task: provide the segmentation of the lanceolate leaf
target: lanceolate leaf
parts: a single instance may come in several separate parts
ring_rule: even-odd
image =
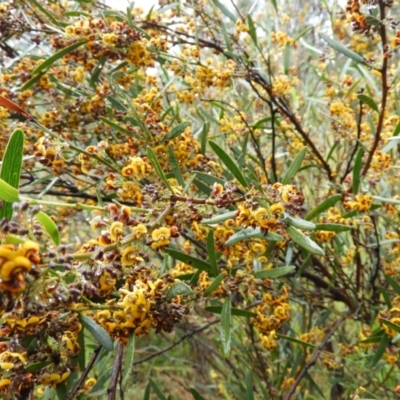
[[[329,224],[316,224],[316,230],[321,231],[341,232],[344,232],[350,230],[351,228],[350,226],[339,224],[331,224],[327,223]]]
[[[212,224],[217,224],[220,222],[226,221],[226,220],[234,218],[236,214],[236,211],[231,211],[233,212],[228,212],[209,219],[206,219],[202,220],[202,223],[205,224],[214,225]]]
[[[96,340],[108,351],[113,351],[113,342],[112,340],[104,328],[99,325],[92,319],[86,316],[81,314],[79,317],[80,321],[85,328],[91,333],[95,340]]]
[[[127,344],[125,349],[124,360],[124,373],[122,381],[123,389],[128,390],[134,383],[134,370],[133,366],[135,351],[135,336],[132,332],[129,336]]]
[[[324,212],[335,205],[342,197],[340,194],[338,194],[328,198],[321,203],[309,212],[305,218],[305,220],[310,221]]]
[[[175,193],[174,192],[167,179],[165,176],[163,171],[161,167],[153,150],[149,147],[147,149],[147,153],[148,157],[152,164],[156,172],[159,177],[170,191],[173,195]]]
[[[41,63],[32,73],[36,74],[48,68],[58,60],[62,58],[62,57],[76,49],[81,46],[87,42],[87,40],[82,40],[84,41],[79,41],[69,46],[64,48],[53,55]]]
[[[366,62],[363,57],[344,46],[335,40],[322,33],[319,33],[319,36],[324,40],[332,47],[339,52],[343,54],[357,63],[366,64]]]
[[[378,106],[377,105],[375,101],[370,97],[364,94],[358,94],[357,96],[360,101],[361,102],[367,105],[373,110],[377,112],[379,112]]]
[[[17,129],[12,134],[9,140],[2,160],[0,176],[0,198],[6,201],[3,207],[0,211],[0,220],[4,217],[11,219],[12,213],[12,203],[20,200],[18,190],[22,165],[24,138],[23,130]]]
[[[261,233],[260,228],[246,228],[236,233],[229,238],[225,244],[225,246],[230,246],[240,241],[247,239],[254,238],[267,240],[272,241],[281,241],[285,239],[282,236],[273,232],[269,232],[265,235]]]
[[[303,219],[293,217],[287,214],[285,214],[284,220],[288,225],[293,226],[300,229],[309,230],[313,230],[317,227],[316,226],[315,224]]]
[[[257,46],[257,38],[256,29],[253,21],[250,14],[249,16],[248,14],[247,20],[248,18],[249,33],[255,45]]]
[[[182,122],[173,128],[165,137],[165,139],[166,141],[171,140],[177,137],[189,126],[190,126],[190,122]]]
[[[295,270],[295,266],[286,266],[282,267],[279,267],[266,270],[262,270],[254,273],[254,277],[259,279],[276,278],[286,275],[294,271]]]
[[[60,235],[57,226],[53,220],[45,213],[41,211],[35,215],[35,216],[37,220],[41,223],[45,230],[52,240],[53,240],[54,244],[58,246],[60,243]]]
[[[287,185],[285,184],[290,184],[292,180],[300,168],[305,156],[307,149],[305,146],[297,155],[293,161],[285,175],[282,180],[282,184]]]
[[[244,317],[248,317],[253,318],[257,316],[257,314],[249,311],[236,308],[231,308],[231,313],[233,316]],[[217,314],[221,314],[222,312],[223,307],[219,306],[209,306],[205,308],[206,311]]]
[[[212,276],[216,276],[219,274],[219,270],[217,262],[217,258],[215,248],[214,239],[214,235],[212,230],[210,230],[207,237],[207,251],[209,259],[209,263],[211,267],[211,274]]]
[[[177,296],[182,295],[189,295],[193,293],[192,289],[186,284],[180,281],[174,283],[168,291],[166,296],[168,300],[170,300]]]
[[[231,334],[232,322],[231,305],[231,301],[229,297],[227,297],[222,308],[221,317],[221,329],[220,333],[221,341],[223,348],[223,352],[226,358],[229,355],[231,347]]]
[[[206,296],[210,295],[213,291],[217,290],[223,280],[225,276],[224,273],[220,273],[222,274],[219,274],[205,291],[204,294]]]
[[[190,265],[202,271],[206,271],[210,272],[211,270],[211,265],[207,262],[186,254],[187,253],[183,253],[171,248],[168,248],[164,251],[175,259],[183,262],[188,265]]]
[[[325,254],[322,248],[318,246],[315,242],[294,227],[291,226],[287,228],[287,232],[291,239],[301,247],[311,253],[319,255],[323,255]]]
[[[4,180],[0,179],[0,199],[1,199],[9,203],[18,202],[19,200],[19,193],[17,189],[16,189],[6,182]],[[11,218],[12,212],[9,217],[10,218]]]
[[[233,22],[235,23],[238,18],[223,4],[218,0],[212,0],[215,5],[219,8],[219,10]]]
[[[357,194],[359,189],[361,177],[362,161],[362,159],[364,151],[361,147],[356,154],[355,161],[353,171],[353,194]]]
[[[237,165],[238,164],[234,161],[232,159],[223,149],[214,142],[210,141],[209,142],[210,146],[220,159],[221,161],[238,181],[240,184],[246,188],[248,188],[248,184],[244,176]]]

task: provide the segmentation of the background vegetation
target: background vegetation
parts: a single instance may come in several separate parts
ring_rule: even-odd
[[[6,399],[248,399],[392,399],[400,396],[398,348],[400,329],[399,146],[400,142],[399,65],[398,0],[349,0],[343,9],[336,2],[263,0],[225,3],[220,0],[165,1],[146,14],[132,5],[124,12],[112,10],[95,1],[17,0],[0,3],[0,199],[0,397]]]

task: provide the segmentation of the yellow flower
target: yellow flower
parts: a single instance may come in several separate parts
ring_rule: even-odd
[[[170,233],[170,229],[165,227],[160,227],[162,228],[156,229],[152,232],[152,239],[155,241],[164,241],[169,239],[171,235]]]
[[[110,228],[110,235],[113,242],[117,241],[122,237],[123,233],[123,223],[118,221],[112,224]]]
[[[10,379],[1,379],[0,382],[0,389],[1,389],[7,386],[11,385],[11,383],[12,383]]]
[[[138,225],[133,228],[132,227],[133,234],[136,240],[138,240],[142,238],[147,232],[147,229],[145,225],[143,224],[138,224]]]
[[[284,213],[285,209],[283,205],[281,204],[272,204],[270,208],[270,212],[275,215],[280,215]]]
[[[122,264],[129,266],[131,266],[134,264],[138,264],[143,261],[143,258],[137,255],[137,251],[138,252],[136,248],[132,246],[128,246],[123,252],[121,260]]]

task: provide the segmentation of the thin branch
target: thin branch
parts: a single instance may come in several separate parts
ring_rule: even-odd
[[[116,395],[118,383],[118,378],[121,371],[123,354],[124,346],[122,343],[118,343],[116,357],[114,363],[113,374],[112,374],[109,386],[107,390],[108,396],[108,400],[116,400]]]
[[[297,387],[304,376],[313,365],[314,365],[318,358],[324,347],[328,341],[338,328],[342,322],[346,319],[346,316],[342,316],[339,320],[338,319],[331,329],[326,335],[318,347],[313,351],[311,358],[307,364],[302,368],[297,377],[295,381],[286,395],[284,400],[290,400],[292,395],[295,393]]]
[[[66,400],[73,400],[75,397],[78,391],[86,379],[89,373],[93,367],[102,347],[100,344],[94,351],[92,357],[87,365],[80,378],[74,386],[67,398]]]

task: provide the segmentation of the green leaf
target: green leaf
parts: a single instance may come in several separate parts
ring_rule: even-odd
[[[182,133],[184,132],[187,127],[191,125],[190,122],[182,122],[176,126],[165,136],[164,140],[167,141],[171,140],[177,137]]]
[[[222,214],[219,215],[210,219],[205,219],[201,221],[203,224],[214,225],[212,224],[217,224],[220,222],[226,221],[226,220],[234,218],[236,214],[236,211],[231,211],[233,212],[229,212]]]
[[[42,72],[39,74],[33,75],[30,79],[23,84],[19,90],[22,92],[28,89],[41,79],[41,78],[45,73],[46,72]]]
[[[212,0],[213,2],[222,13],[226,16],[234,23],[235,23],[238,18],[227,8],[218,0]]]
[[[397,332],[400,333],[400,325],[398,325],[394,323],[389,320],[382,318],[379,320],[381,321],[387,326]]]
[[[19,191],[10,185],[2,179],[0,179],[0,199],[1,199],[9,203],[17,202],[20,200],[19,195]]]
[[[149,382],[146,387],[145,390],[143,400],[150,400],[150,391],[151,389],[150,382]]]
[[[135,133],[124,128],[110,120],[102,116],[98,117],[106,124],[115,130],[120,132],[129,136],[134,136],[135,134]]]
[[[67,389],[65,383],[66,382],[62,382],[58,384],[57,384],[55,388],[58,400],[66,400],[67,398]]]
[[[284,67],[284,71],[285,75],[288,75],[289,73],[291,59],[290,61],[290,55],[291,45],[288,43],[287,43],[284,50],[283,61]]]
[[[106,58],[103,54],[100,59],[98,63],[91,74],[90,83],[93,87],[95,87],[103,68],[106,61]]]
[[[173,195],[175,193],[174,192],[167,179],[165,176],[163,171],[161,167],[153,150],[149,147],[147,147],[147,155],[160,179],[162,180],[166,187],[170,190]]]
[[[281,183],[285,185],[290,184],[292,180],[300,168],[305,156],[307,151],[307,147],[304,147],[296,156],[282,180]]]
[[[133,365],[135,352],[135,336],[133,332],[129,336],[127,344],[125,349],[124,362],[124,366],[123,373],[124,373],[122,381],[122,387],[125,391],[132,387],[134,383],[134,369]]]
[[[254,277],[258,279],[278,278],[279,277],[286,275],[294,271],[295,270],[295,266],[282,266],[284,267],[279,267],[271,269],[266,270],[262,270],[254,273]]]
[[[400,205],[400,200],[392,199],[393,198],[388,198],[377,196],[372,196],[373,199],[380,202],[391,204]]]
[[[290,226],[293,226],[300,229],[309,230],[313,230],[317,227],[316,226],[315,224],[303,219],[293,217],[286,213],[285,213],[284,217],[284,221]]]
[[[314,344],[292,337],[277,333],[277,336],[282,339],[289,341],[293,343],[299,344],[304,346],[313,348],[317,347]]]
[[[309,212],[305,218],[305,220],[306,220],[310,221],[324,212],[335,205],[338,201],[342,199],[342,196],[339,194],[329,197],[320,204],[314,208]]]
[[[384,301],[388,309],[391,309],[392,307],[392,306],[389,294],[383,286],[379,286],[379,289],[384,299]]]
[[[45,213],[41,211],[39,211],[35,216],[35,217],[41,224],[54,243],[57,247],[60,243],[60,235],[57,226],[53,220]]]
[[[18,190],[22,165],[24,138],[24,132],[20,129],[16,129],[10,137],[5,150],[1,166],[0,177],[0,198],[6,202],[0,212],[0,220],[4,217],[11,219],[13,213],[12,206],[13,202],[19,201],[19,194]]]
[[[236,308],[231,308],[231,314],[234,316],[250,318],[253,318],[257,316],[257,314],[249,311]],[[209,307],[205,307],[205,310],[212,313],[217,314],[221,314],[222,312],[223,307],[219,306],[207,306]]]
[[[223,353],[225,357],[228,357],[231,347],[231,331],[232,323],[231,304],[231,300],[228,296],[225,301],[222,307],[221,316],[221,326],[220,335],[221,341],[223,348]]]
[[[212,292],[218,289],[226,274],[222,273],[217,276],[206,290],[205,289],[204,296],[212,295],[211,294]]]
[[[192,266],[197,269],[204,271],[210,272],[211,270],[211,265],[207,262],[194,257],[171,248],[167,248],[166,247],[165,252],[175,259],[183,262],[188,265]]]
[[[56,25],[60,27],[66,26],[64,25],[66,24],[59,21],[55,18],[51,12],[50,12],[36,0],[31,0],[31,3],[34,3],[37,8],[44,14],[48,17],[50,21],[51,21]]]
[[[150,379],[149,382],[151,386],[151,387],[157,396],[160,400],[167,400],[167,399],[163,394],[161,390],[158,386],[154,381]]]
[[[348,231],[352,228],[351,227],[346,225],[340,224],[332,224],[326,223],[328,224],[316,224],[316,230],[319,231],[323,231],[342,232]]]
[[[357,195],[359,188],[361,179],[362,159],[364,151],[363,148],[359,148],[359,149],[355,158],[355,161],[353,171],[353,194]]]
[[[186,284],[184,282],[178,281],[173,284],[168,291],[166,296],[168,301],[169,300],[170,300],[177,296],[182,295],[189,295],[193,294],[193,292],[191,288]]]
[[[36,74],[44,70],[49,67],[58,60],[67,54],[71,52],[86,43],[87,43],[87,40],[82,40],[84,41],[79,41],[59,51],[47,59],[38,66],[33,72],[33,74]]]
[[[385,153],[389,152],[389,151],[400,143],[400,137],[398,136],[400,132],[400,121],[399,121],[396,126],[395,130],[392,137],[387,139],[389,141],[384,147],[381,151]]]
[[[243,187],[248,188],[248,184],[244,176],[237,165],[238,164],[234,161],[232,159],[223,149],[214,142],[210,141],[209,142],[210,146],[217,155],[221,161],[238,181]]]
[[[246,390],[246,400],[254,400],[254,392],[252,376],[251,370],[247,370],[245,378]]]
[[[177,160],[173,150],[171,146],[168,146],[169,158],[173,169],[173,173],[179,185],[183,187],[185,186],[185,183],[180,169],[179,166],[178,160]]]
[[[113,342],[111,338],[105,329],[99,325],[92,319],[84,315],[80,314],[79,317],[81,323],[92,335],[107,351],[113,351]]]
[[[285,239],[281,236],[273,232],[269,232],[265,235],[261,233],[260,228],[246,228],[236,233],[229,238],[225,244],[225,246],[230,246],[239,242],[246,239],[255,238],[272,241],[281,241]]]
[[[115,367],[111,367],[103,372],[98,378],[97,381],[93,387],[88,397],[93,397],[98,396],[98,392],[102,391],[103,389],[108,390],[105,387],[106,382],[109,380],[112,375],[114,368]],[[98,358],[99,360],[100,358],[100,354]]]
[[[26,371],[29,372],[34,372],[39,370],[45,367],[50,364],[52,364],[52,362],[51,360],[47,360],[45,361],[37,362],[30,365],[26,367]]]
[[[80,349],[78,356],[78,363],[80,371],[82,371],[85,369],[86,363],[86,357],[85,336],[84,334],[85,332],[83,328],[79,331],[78,336],[78,342]]]
[[[212,274],[210,275],[215,277],[220,273],[217,262],[217,257],[215,249],[214,238],[214,234],[212,230],[210,230],[207,237],[207,245],[208,261],[210,265],[211,269],[210,273]]]
[[[378,106],[377,105],[375,101],[370,97],[364,94],[358,94],[357,96],[360,102],[367,105],[373,110],[377,112],[379,112]]]
[[[377,350],[376,351],[370,363],[370,367],[375,367],[385,352],[390,340],[389,339],[388,334],[384,333],[381,340]],[[382,320],[386,325],[386,322],[390,322],[390,324],[392,324],[391,322],[383,319]],[[400,325],[398,328],[400,329]]]
[[[258,45],[257,42],[257,38],[256,29],[254,23],[250,14],[247,17],[249,29],[250,38],[251,37],[253,41],[256,46]]]
[[[389,285],[391,286],[397,295],[400,295],[400,286],[398,282],[390,276],[386,274],[384,274],[384,276]]]
[[[291,226],[287,228],[287,232],[291,239],[301,247],[306,250],[313,254],[321,255],[325,254],[322,248],[318,246],[315,242],[294,227]]]
[[[363,57],[344,46],[335,40],[322,33],[319,33],[319,36],[324,40],[332,47],[339,52],[343,54],[354,61],[358,63],[365,64],[367,64]]]
[[[191,388],[190,391],[194,399],[195,400],[205,400],[205,398],[198,393],[194,388]]]

